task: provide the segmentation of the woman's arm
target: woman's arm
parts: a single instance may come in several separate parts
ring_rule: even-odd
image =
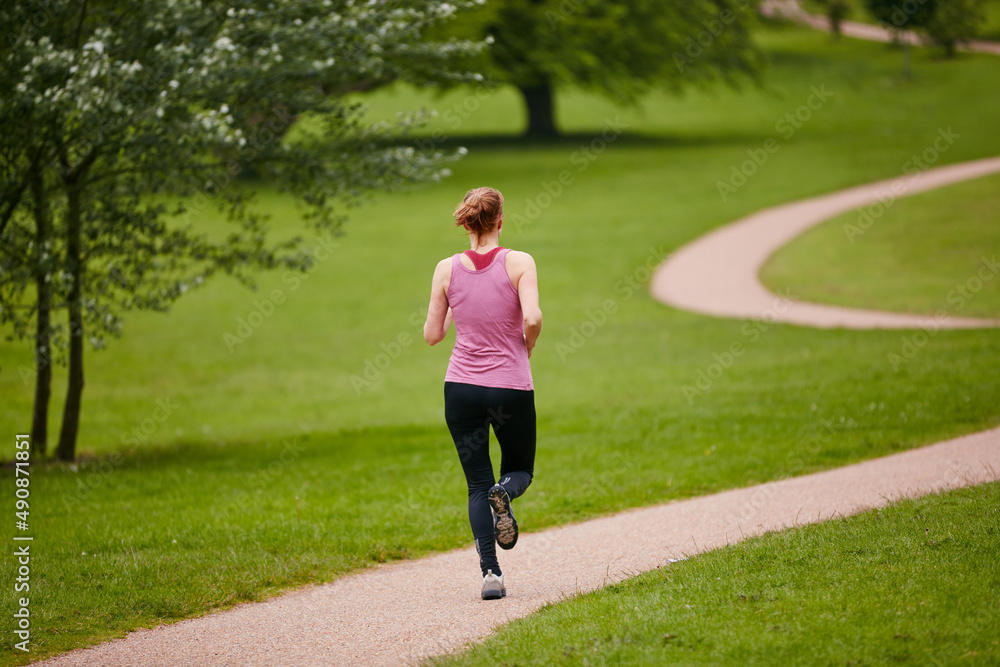
[[[451,258],[440,261],[435,270],[432,282],[432,290],[423,332],[425,341],[432,346],[443,340],[452,322],[452,316],[447,297],[447,290],[450,280]]]
[[[539,295],[536,266],[532,257],[526,253],[519,253],[518,261],[523,268],[517,286],[523,316],[525,344],[530,358],[532,352],[542,328],[542,313],[539,306]]]

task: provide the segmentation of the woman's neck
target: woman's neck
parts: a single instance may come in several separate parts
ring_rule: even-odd
[[[486,253],[499,246],[499,233],[498,231],[491,234],[478,237],[470,232],[470,246],[472,250],[478,253]]]

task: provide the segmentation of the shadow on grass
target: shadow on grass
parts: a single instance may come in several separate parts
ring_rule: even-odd
[[[158,469],[185,469],[195,465],[226,463],[233,470],[245,469],[251,471],[259,468],[262,463],[278,457],[285,451],[290,451],[296,460],[321,459],[326,464],[335,463],[339,460],[355,461],[359,451],[364,451],[369,459],[398,454],[409,449],[416,442],[439,437],[447,441],[447,432],[432,426],[387,426],[333,432],[301,434],[255,440],[180,442],[140,445],[121,448],[106,454],[97,455],[87,452],[81,453],[73,463],[47,459],[32,462],[32,467],[40,472],[61,472],[73,474],[105,471],[109,465],[115,470]],[[380,445],[378,451],[370,451],[371,443],[376,440]],[[3,468],[14,468],[12,460],[0,463]]]
[[[564,133],[553,137],[544,137],[510,134],[460,135],[437,138],[432,136],[416,137],[407,137],[401,140],[408,145],[413,145],[419,148],[433,144],[433,148],[445,150],[463,147],[470,149],[511,150],[523,151],[561,149],[571,151],[590,146],[595,140],[609,145],[645,148],[682,148],[726,145],[763,140],[766,133],[748,133],[744,132],[713,136],[685,135],[653,135],[625,132],[603,134],[608,131],[603,128],[596,128],[592,131]]]

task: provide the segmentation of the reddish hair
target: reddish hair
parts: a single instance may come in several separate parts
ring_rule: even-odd
[[[453,214],[456,221],[456,226],[464,226],[468,231],[476,233],[477,237],[490,233],[495,229],[502,215],[503,196],[498,190],[488,187],[481,187],[469,191]]]

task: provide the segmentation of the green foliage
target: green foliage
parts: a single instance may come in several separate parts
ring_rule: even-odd
[[[679,92],[686,84],[722,79],[734,85],[743,77],[758,81],[764,60],[751,38],[756,3],[733,0],[658,1],[630,0],[623,2],[603,2],[599,0],[497,0],[455,22],[456,34],[482,37],[492,42],[482,67],[495,82],[511,84],[524,91],[570,85],[600,93],[620,102],[634,102],[640,94],[655,86]]]
[[[969,41],[975,37],[985,19],[985,7],[984,0],[950,0],[937,3],[933,15],[926,25],[927,33],[934,43],[945,49],[946,54],[950,57],[954,56],[957,45]]]
[[[391,187],[441,174],[434,165],[440,155],[422,155],[409,148],[378,143],[388,128],[364,126],[342,94],[353,87],[402,78],[455,77],[444,65],[454,52],[472,49],[469,43],[436,44],[420,41],[423,29],[453,13],[454,7],[433,2],[411,3],[409,8],[301,1],[274,3],[246,1],[207,14],[199,1],[158,4],[63,1],[6,3],[0,11],[3,25],[22,28],[9,33],[1,51],[5,95],[0,105],[0,121],[8,154],[5,203],[34,167],[46,176],[46,200],[58,220],[67,213],[64,190],[79,180],[83,193],[86,326],[94,340],[120,330],[119,312],[133,308],[162,309],[217,270],[228,272],[250,285],[256,270],[284,266],[303,268],[311,263],[293,238],[272,241],[247,192],[230,186],[242,160],[253,157],[269,179],[305,203],[308,216],[323,229],[335,229],[340,222],[332,204],[371,188]],[[55,257],[51,279],[64,298],[70,277],[59,266],[59,248],[34,248],[29,241],[28,197],[21,197],[3,246],[28,262]],[[167,212],[188,220],[190,211],[211,206],[225,210],[236,225],[226,237],[210,239],[188,225],[167,225]],[[308,140],[292,145],[277,140],[302,112],[321,113],[327,121]],[[11,254],[4,309],[4,319],[23,320],[12,308],[23,295],[24,269]],[[186,198],[183,205],[171,207],[156,192]]]
[[[939,4],[938,0],[913,0],[903,3],[898,0],[867,0],[868,9],[882,27],[892,30],[908,30],[926,26],[935,12],[935,8]]]
[[[894,30],[923,30],[932,42],[944,48],[948,57],[954,56],[957,45],[975,38],[986,18],[986,7],[985,0],[912,0],[908,2],[899,2],[895,0],[867,0],[868,10],[882,26]]]
[[[13,337],[25,337],[31,318],[50,304],[34,300],[29,285],[49,289],[52,307],[69,309],[68,338],[103,345],[105,336],[120,334],[123,312],[133,309],[163,310],[216,272],[225,272],[251,287],[259,270],[285,268],[305,271],[314,261],[297,237],[271,235],[248,190],[231,186],[243,165],[252,161],[258,172],[304,205],[306,218],[317,228],[336,232],[343,219],[341,209],[365,192],[440,177],[443,155],[387,141],[391,125],[372,126],[359,120],[358,105],[345,99],[346,93],[400,79],[416,81],[467,79],[451,69],[454,58],[474,52],[478,45],[462,40],[435,42],[424,39],[427,28],[452,16],[459,5],[428,0],[403,3],[364,3],[311,0],[240,0],[210,11],[198,0],[151,4],[138,0],[20,0],[0,6],[0,24],[9,30],[0,44],[0,153],[5,157],[0,212],[0,322],[10,323]],[[217,207],[233,223],[227,234],[211,237],[190,225],[191,211]],[[280,140],[302,113],[319,114],[325,121],[298,144]],[[82,346],[71,346],[71,393],[82,391]]]
[[[760,54],[752,44],[753,4],[742,2],[598,2],[594,0],[533,2],[529,0],[513,0],[500,3],[495,20],[486,26],[486,33],[496,41],[488,52],[501,81],[523,86],[538,83],[539,77],[558,83],[572,83],[628,102],[651,85],[666,86],[678,90],[684,82],[695,78],[730,77],[738,73],[759,74]]]

